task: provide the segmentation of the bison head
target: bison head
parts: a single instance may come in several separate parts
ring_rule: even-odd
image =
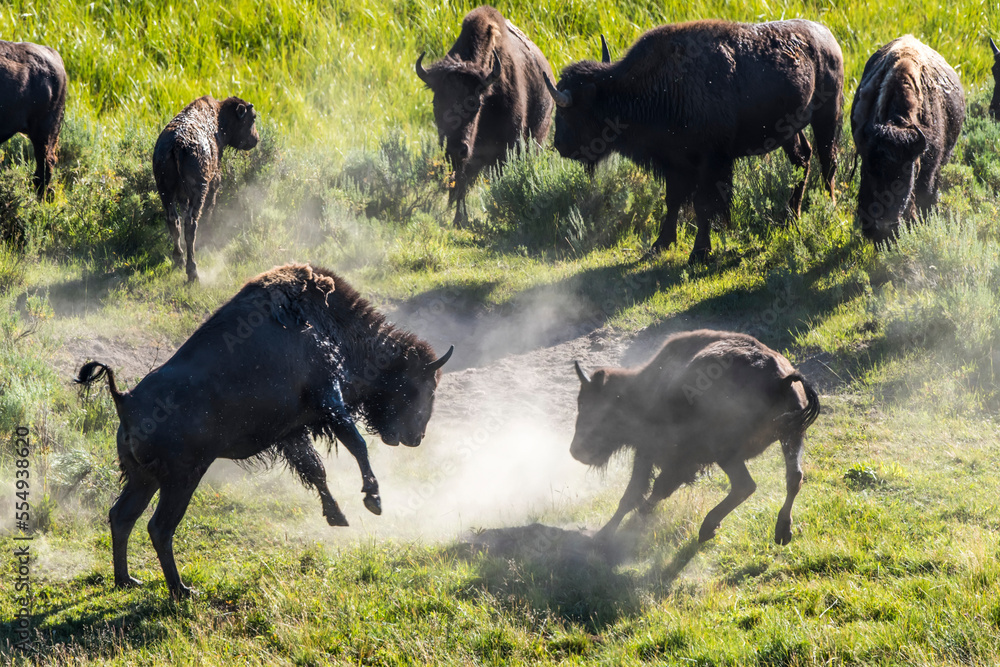
[[[582,384],[578,398],[578,414],[575,433],[569,452],[576,460],[588,465],[601,466],[606,464],[612,455],[626,444],[626,435],[629,431],[626,421],[623,378],[602,369],[595,371],[592,377],[588,376],[576,361],[575,368]]]
[[[433,93],[433,108],[440,141],[445,144],[446,152],[453,169],[460,173],[473,153],[481,108],[489,92],[500,78],[502,71],[501,61],[498,54],[494,51],[488,66],[448,56],[434,65],[428,70],[422,66],[423,52],[418,59],[415,66],[417,75]]]
[[[440,369],[448,361],[454,350],[453,346],[441,358],[429,362],[421,354],[407,354],[396,360],[378,374],[373,384],[371,393],[365,401],[365,413],[367,425],[379,434],[386,444],[394,446],[401,443],[413,448],[420,444],[432,412],[435,392],[441,374]]]
[[[1000,49],[990,37],[990,44],[994,58],[994,63],[992,67],[992,71],[995,83],[994,93],[989,108],[989,114],[996,120],[1000,120]]]
[[[918,160],[926,147],[926,137],[919,128],[869,123],[862,128],[861,139],[858,143],[861,160],[861,179],[858,197],[857,220],[865,236],[877,243],[884,242],[895,237],[900,218],[915,216],[915,207],[912,197],[914,183],[919,166]]]
[[[257,115],[252,104],[248,103],[237,97],[230,97],[222,102],[219,115],[219,125],[221,133],[226,137],[226,144],[240,150],[249,150],[255,147],[259,141],[259,136],[255,123]]]
[[[558,87],[545,77],[546,85],[556,105],[554,145],[562,157],[579,161],[591,170],[611,153],[623,127],[618,119],[599,110],[599,95],[597,81],[604,77],[612,57],[602,34],[602,62],[585,61],[572,64],[564,69]]]

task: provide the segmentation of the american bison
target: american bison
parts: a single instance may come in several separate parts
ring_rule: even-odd
[[[918,212],[924,214],[936,204],[940,169],[950,158],[964,121],[965,107],[964,92],[957,74],[938,53],[909,34],[888,43],[873,54],[866,63],[851,111],[852,134],[862,164],[856,217],[864,235],[879,245],[896,237],[899,219],[915,220]]]
[[[61,57],[50,47],[25,42],[19,43],[0,41],[0,144],[19,132],[27,135],[33,146],[36,164],[35,174],[33,180],[37,196],[43,198],[50,182],[57,157],[58,140],[64,113],[67,87],[67,76]]]
[[[700,330],[672,335],[654,357],[643,366],[634,369],[602,368],[588,376],[577,362],[575,367],[581,382],[576,429],[570,450],[573,457],[584,464],[604,466],[615,452],[627,446],[636,450],[632,477],[613,517],[598,533],[605,537],[613,534],[626,514],[636,508],[645,515],[683,484],[692,483],[701,471],[716,462],[730,478],[730,494],[705,517],[698,538],[703,542],[713,537],[723,518],[755,492],[755,485],[744,462],[762,453],[776,439],[782,443],[786,467],[787,496],[775,527],[775,541],[786,545],[791,539],[791,507],[802,483],[801,454],[805,429],[816,419],[820,409],[817,392],[786,358],[748,335],[722,331]],[[654,466],[660,471],[647,498]]]
[[[242,150],[251,150],[259,141],[255,120],[257,115],[252,105],[237,97],[232,97],[219,101],[210,96],[204,96],[193,101],[171,120],[158,137],[153,154],[153,169],[157,190],[165,208],[167,227],[174,245],[172,257],[175,266],[180,267],[184,254],[181,242],[181,223],[187,252],[186,270],[188,281],[198,281],[198,275],[194,255],[195,239],[199,220],[204,212],[213,209],[221,179],[220,158],[225,147],[230,146]]]
[[[362,474],[365,506],[376,515],[382,513],[378,484],[369,464],[366,443],[356,425],[359,420],[389,445],[419,446],[430,416],[441,368],[453,350],[437,359],[428,343],[393,326],[340,277],[324,269],[291,264],[258,275],[200,326],[166,363],[149,373],[132,391],[120,392],[111,369],[93,360],[82,367],[76,381],[86,386],[106,376],[120,421],[116,444],[125,487],[110,511],[115,582],[120,588],[139,584],[128,572],[127,543],[134,524],[158,488],[161,496],[148,528],[172,595],[179,597],[191,592],[181,581],[174,559],[171,539],[201,478],[215,459],[274,461],[279,455],[307,485],[317,489],[328,524],[346,527],[347,521],[328,489],[324,467],[312,443],[311,437],[340,441],[357,460]]]
[[[652,170],[665,181],[667,211],[652,250],[657,251],[676,243],[676,225],[681,205],[693,198],[699,228],[690,259],[702,262],[711,251],[710,228],[715,219],[728,224],[731,203],[734,159],[783,148],[793,165],[804,170],[787,206],[794,215],[800,214],[812,150],[803,130],[812,124],[824,182],[832,197],[836,162],[836,144],[841,120],[843,69],[842,49],[828,29],[814,22],[799,19],[756,24],[708,20],[660,26],[645,33],[618,62],[611,62],[605,46],[603,62],[583,61],[567,65],[557,86],[546,80],[557,106],[554,144],[562,156],[580,161],[590,169],[615,151]]]
[[[1000,120],[1000,48],[995,43],[991,37],[989,40],[994,59],[994,63],[992,67],[992,72],[995,84],[994,91],[989,107],[989,113],[994,120]]]
[[[463,20],[460,35],[445,57],[425,69],[422,64],[425,53],[419,56],[415,66],[417,75],[433,93],[433,105],[438,134],[455,174],[449,202],[456,204],[455,225],[461,227],[469,222],[465,199],[468,190],[482,170],[504,162],[508,151],[521,140],[532,139],[541,144],[547,136],[551,122],[552,101],[546,91],[546,77],[551,78],[552,70],[541,51],[517,28],[492,7],[482,6],[469,12]]]

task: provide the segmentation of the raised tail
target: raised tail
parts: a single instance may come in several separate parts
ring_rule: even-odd
[[[773,420],[779,423],[781,432],[802,432],[812,424],[820,413],[820,406],[819,397],[813,386],[800,373],[796,371],[783,378],[783,383],[789,387],[795,382],[801,382],[806,395],[807,404],[804,408],[784,413]]]
[[[115,379],[113,370],[109,367],[99,362],[91,361],[82,366],[77,377],[74,382],[88,388],[96,381],[98,381],[107,376],[109,389],[120,417],[121,417],[121,405],[124,394],[118,390]]]

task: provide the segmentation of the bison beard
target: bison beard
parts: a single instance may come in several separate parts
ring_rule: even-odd
[[[181,581],[173,556],[172,537],[202,476],[215,459],[273,461],[279,456],[319,495],[328,524],[342,527],[348,523],[328,488],[323,464],[309,436],[340,441],[357,460],[362,476],[366,507],[375,514],[382,513],[378,484],[368,460],[366,443],[355,425],[359,418],[389,445],[419,446],[432,410],[440,369],[453,350],[436,360],[429,344],[392,326],[345,282],[329,271],[305,265],[286,265],[259,275],[197,329],[166,363],[149,373],[131,392],[119,392],[112,369],[95,361],[82,366],[76,381],[86,387],[106,376],[120,421],[116,444],[125,487],[110,512],[116,587],[139,585],[128,573],[127,543],[134,524],[159,488],[160,499],[148,529],[172,594],[177,598],[191,592]]]
[[[775,439],[781,441],[785,459],[787,495],[775,526],[775,542],[786,545],[791,539],[791,507],[802,483],[801,454],[805,430],[819,414],[819,399],[814,389],[786,358],[749,336],[730,332],[702,330],[673,335],[646,365],[635,369],[599,369],[589,377],[577,363],[576,369],[581,382],[578,419],[570,454],[586,465],[604,465],[615,452],[627,446],[636,450],[632,476],[615,514],[598,534],[610,537],[626,515],[637,507],[644,516],[681,485],[692,483],[703,469],[717,462],[730,479],[731,491],[727,497],[706,516],[699,532],[700,542],[713,538],[722,520],[753,493],[756,487],[744,462],[764,452]],[[654,467],[660,471],[649,490]]]

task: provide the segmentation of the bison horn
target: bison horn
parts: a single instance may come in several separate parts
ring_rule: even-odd
[[[989,39],[990,43],[990,45],[994,54],[994,56],[1000,56],[1000,48],[998,48],[991,36]]]
[[[427,370],[433,372],[440,368],[449,360],[452,355],[454,350],[453,344],[449,349],[443,356],[427,365]]]
[[[602,63],[610,63],[612,60],[609,48],[605,38],[603,34],[601,34],[602,56]]]
[[[426,69],[422,65],[422,61],[426,53],[427,52],[422,52],[418,58],[415,65],[415,69],[418,76],[425,84],[430,85],[430,76]]]
[[[547,75],[543,75],[549,92],[558,107],[568,107],[572,105],[572,96],[570,92],[563,92],[558,90]]]
[[[499,56],[494,50],[493,59],[493,66],[491,72],[483,80],[484,87],[488,87],[500,78],[502,69],[501,61]]]
[[[589,385],[591,382],[591,378],[587,374],[581,367],[578,361],[574,361],[575,370],[580,380],[583,385]]]

